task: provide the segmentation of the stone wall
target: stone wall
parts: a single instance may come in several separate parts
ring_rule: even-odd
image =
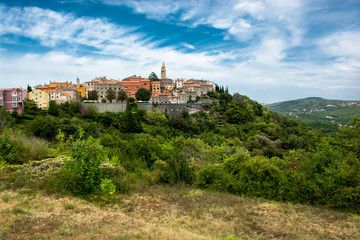
[[[137,103],[139,109],[143,109],[149,111],[153,111],[151,110],[156,109],[163,113],[167,110],[167,112],[170,116],[174,116],[178,114],[183,110],[187,111],[191,114],[204,110],[203,109],[201,104],[159,104],[155,106],[153,104],[149,103]],[[96,106],[97,110],[102,113],[107,111],[114,112],[124,112],[126,109],[126,103],[81,103],[85,106],[91,104]]]

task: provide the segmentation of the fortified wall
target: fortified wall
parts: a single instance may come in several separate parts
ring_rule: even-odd
[[[137,103],[139,109],[141,109],[149,111],[156,109],[163,113],[167,112],[170,116],[174,116],[178,114],[183,110],[187,111],[191,114],[202,111],[203,109],[202,105],[198,103],[176,104],[169,104],[163,103],[156,105],[151,104],[153,103]],[[83,103],[81,104],[85,106],[89,105],[93,105],[96,107],[98,112],[104,112],[108,111],[113,112],[124,112],[126,109],[126,103]]]

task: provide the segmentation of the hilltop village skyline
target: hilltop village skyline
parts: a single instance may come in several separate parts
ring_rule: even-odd
[[[157,103],[186,103],[190,100],[195,100],[205,95],[210,91],[215,91],[216,83],[208,80],[177,78],[175,80],[167,77],[165,64],[163,61],[160,72],[160,78],[153,72],[146,78],[134,75],[120,80],[104,77],[96,77],[92,80],[81,83],[78,76],[75,82],[70,81],[61,82],[51,81],[47,84],[32,86],[28,85],[27,89],[21,88],[12,88],[0,89],[0,105],[9,111],[15,111],[20,115],[24,108],[24,101],[27,99],[34,101],[39,109],[48,110],[50,100],[60,104],[72,101],[83,101],[85,100],[94,102],[113,103],[123,102],[126,98],[132,98],[136,101],[141,99],[136,99],[136,94],[141,88],[141,91],[147,91],[150,97],[146,102]]]

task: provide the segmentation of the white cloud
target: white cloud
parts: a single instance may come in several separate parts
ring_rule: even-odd
[[[183,43],[183,46],[189,49],[193,49],[192,50],[196,49],[194,46],[188,43]]]
[[[0,79],[8,79],[0,83],[1,87],[34,85],[50,81],[74,81],[78,75],[82,81],[88,81],[97,76],[105,75],[111,78],[120,79],[134,74],[145,76],[154,71],[159,74],[162,61],[166,63],[168,76],[175,79],[179,77],[208,79],[223,85],[228,85],[233,92],[239,92],[261,102],[267,102],[283,100],[285,96],[292,98],[311,96],[342,98],[343,94],[352,98],[359,98],[359,72],[360,62],[356,40],[360,38],[357,32],[345,32],[328,36],[318,42],[326,56],[336,56],[337,60],[332,62],[318,63],[307,61],[293,63],[284,61],[287,49],[300,43],[302,38],[303,32],[299,24],[301,12],[296,14],[297,9],[302,9],[300,3],[286,2],[282,5],[277,1],[258,1],[251,6],[251,2],[238,1],[216,10],[220,4],[215,4],[211,7],[207,7],[208,1],[197,1],[192,9],[188,3],[182,16],[184,21],[194,20],[192,24],[207,24],[220,29],[226,29],[231,35],[243,40],[259,35],[251,45],[245,48],[239,48],[235,46],[232,50],[208,52],[197,48],[195,52],[185,53],[172,47],[157,48],[157,43],[148,43],[145,34],[133,33],[134,29],[117,25],[101,18],[77,17],[71,14],[62,13],[36,8],[0,8],[0,34],[10,33],[34,39],[53,50],[44,54],[25,54],[21,56],[13,56],[4,50],[0,56]],[[81,45],[97,48],[96,54],[85,56],[76,56],[71,49],[75,49]],[[162,11],[164,19],[169,14],[183,7],[179,5],[174,8],[151,10],[155,15],[157,11]],[[196,48],[184,40],[181,45],[190,49]],[[70,51],[56,48],[64,43],[69,47]],[[255,19],[244,19],[245,12],[253,15]],[[290,89],[300,89],[295,93]],[[232,9],[240,4],[237,10]],[[256,6],[261,3],[263,8]]]
[[[325,52],[330,55],[335,57],[339,56],[343,56],[360,59],[360,50],[359,43],[360,35],[360,31],[347,31],[343,32],[338,32],[331,35],[325,37],[318,42],[318,46]]]
[[[119,43],[126,44],[132,40],[140,41],[141,36],[132,33],[130,37],[126,35],[135,29],[120,27],[107,22],[106,20],[97,18],[76,18],[71,14],[63,14],[49,10],[46,10],[35,7],[28,7],[26,8],[2,8],[0,20],[2,27],[1,35],[9,33],[13,34],[17,34],[34,39],[38,39],[43,46],[53,47],[63,42],[66,42],[76,44],[83,44],[94,47],[101,48],[104,46],[105,41],[113,41],[115,38]]]
[[[263,19],[263,16],[262,16],[265,9],[263,3],[259,1],[240,1],[234,6],[234,10],[237,11],[252,15],[255,19],[256,18],[260,20]]]

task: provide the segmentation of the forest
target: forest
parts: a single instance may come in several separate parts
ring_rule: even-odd
[[[307,98],[275,103],[271,104],[266,104],[265,107],[282,115],[286,115],[290,119],[294,120],[301,125],[310,127],[329,135],[335,136],[338,132],[339,126],[347,125],[351,121],[354,116],[360,116],[360,102],[358,101],[330,100],[317,97],[311,97]]]
[[[347,127],[342,127],[335,136],[328,136],[269,110],[257,102],[237,93],[231,96],[223,87],[214,92],[209,92],[204,98],[212,99],[214,103],[204,105],[204,111],[191,115],[185,111],[173,117],[155,110],[150,112],[138,109],[136,103],[129,101],[125,112],[110,112],[100,113],[90,104],[82,104],[78,102],[59,104],[51,102],[48,111],[38,109],[34,102],[26,101],[23,114],[19,115],[0,110],[0,189],[20,189],[25,187],[50,194],[60,194],[111,203],[117,195],[156,185],[174,186],[179,184],[208,191],[229,193],[237,196],[256,197],[284,202],[299,203],[359,214],[360,210],[360,140],[360,118],[354,116]]]

